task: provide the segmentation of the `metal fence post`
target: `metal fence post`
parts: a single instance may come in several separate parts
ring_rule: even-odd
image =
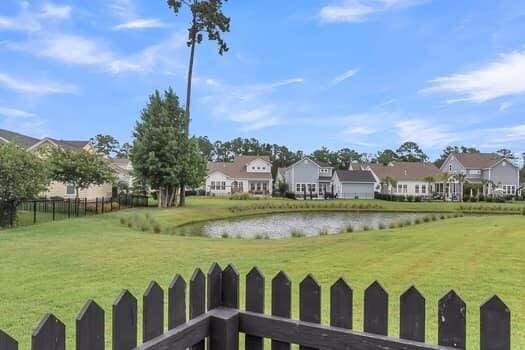
[[[68,211],[67,209],[68,214],[68,218],[70,218],[71,214],[71,201],[69,197],[68,200]]]
[[[37,217],[36,213],[37,211],[37,201],[35,201],[37,200],[33,201],[33,223],[36,223]]]
[[[101,212],[103,215],[104,211],[104,206],[105,202],[104,204],[105,200],[104,197],[102,197],[101,202]]]
[[[52,221],[55,221],[55,200],[52,200]]]
[[[98,197],[96,197],[95,202],[95,214],[98,214]]]

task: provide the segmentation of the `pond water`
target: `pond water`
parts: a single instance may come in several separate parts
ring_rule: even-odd
[[[215,238],[225,237],[254,239],[254,238],[277,239],[288,238],[294,236],[315,236],[323,234],[335,234],[343,232],[351,228],[355,231],[366,229],[377,229],[381,226],[386,227],[393,223],[412,221],[423,218],[429,214],[391,213],[369,213],[348,212],[344,213],[294,213],[276,214],[247,218],[213,221],[188,228],[195,233]]]

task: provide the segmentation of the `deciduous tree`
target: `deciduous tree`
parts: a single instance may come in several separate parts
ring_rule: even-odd
[[[409,162],[424,162],[428,160],[428,157],[423,151],[418,144],[414,142],[409,141],[404,143],[398,148],[396,152],[399,156],[399,160]]]
[[[14,222],[16,215],[16,209],[21,200],[36,198],[40,193],[44,191],[49,183],[49,178],[47,169],[43,161],[12,143],[0,144],[0,227],[6,226]]]

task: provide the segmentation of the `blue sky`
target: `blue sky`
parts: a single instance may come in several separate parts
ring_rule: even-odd
[[[236,137],[253,137],[307,151],[323,146],[334,148],[349,147],[365,152],[396,147],[407,139],[418,142],[428,154],[435,156],[448,144],[462,144],[492,151],[504,147],[520,152],[525,151],[525,2],[512,0],[266,0],[252,1],[230,0],[223,10],[232,17],[231,32],[225,35],[231,50],[224,56],[217,55],[214,42],[197,47],[192,116],[192,133],[224,140]],[[36,136],[76,139],[87,139],[99,133],[112,134],[123,142],[131,140],[132,129],[151,92],[172,86],[184,102],[188,50],[185,44],[187,16],[174,16],[163,0],[30,0],[1,0],[0,5],[0,127]]]

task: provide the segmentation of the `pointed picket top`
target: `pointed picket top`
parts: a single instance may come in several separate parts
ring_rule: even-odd
[[[285,317],[289,318],[291,315],[291,281],[284,271],[280,271],[272,280],[272,315],[281,317]]]
[[[229,263],[222,273],[222,302],[224,307],[239,308],[239,274],[235,267]]]
[[[259,268],[255,266],[250,270],[246,276],[246,280],[249,281],[263,281],[265,280],[265,276],[264,275]]]
[[[76,321],[76,350],[103,350],[105,346],[105,314],[103,309],[93,300],[88,300],[77,316]]]
[[[480,350],[510,350],[511,326],[511,314],[509,309],[501,299],[496,295],[492,297],[480,307]]]
[[[58,319],[52,314],[46,314],[35,329],[32,334],[32,349],[46,349],[48,348],[56,350],[65,350],[65,325]]]
[[[208,278],[207,291],[208,299],[207,297],[208,306],[208,310],[214,309],[222,305],[222,270],[219,264],[215,262],[211,266],[208,272]]]
[[[308,274],[301,282],[299,288],[300,288],[299,293],[300,308],[299,309],[300,319],[304,321],[316,323],[320,323],[321,319],[321,315],[320,311],[321,307],[321,287],[320,285],[312,274]]]
[[[186,293],[187,285],[185,280],[180,274],[176,274],[168,288],[168,329],[172,329],[186,322]]]
[[[344,278],[340,278],[330,287],[330,325],[334,327],[352,329],[353,317],[353,290]]]
[[[272,280],[272,283],[288,284],[291,285],[291,281],[287,274],[283,271],[281,270],[276,274]]]
[[[115,300],[113,304],[114,307],[118,307],[119,305],[123,305],[123,304],[136,302],[136,299],[130,291],[126,289],[125,289],[120,292],[120,293]]]
[[[364,310],[364,330],[365,332],[383,335],[388,335],[388,295],[386,291],[378,281],[374,281],[365,291]]]
[[[0,331],[0,349],[5,350],[17,350],[18,348],[18,342],[13,338],[6,333],[1,330]]]
[[[184,279],[180,274],[176,274],[169,286],[168,288],[170,289],[186,287],[186,283]]]
[[[201,283],[202,280],[205,280],[205,276],[203,272],[200,268],[196,268],[193,273],[190,279],[190,284],[193,283]]]
[[[164,293],[162,287],[155,281],[151,281],[146,290],[144,293],[143,297],[148,298],[162,297]]]
[[[246,276],[246,310],[253,312],[264,313],[265,287],[265,278],[261,271],[257,267],[253,267]]]
[[[466,348],[466,304],[453,289],[439,300],[438,307],[438,341],[439,345],[460,348]]]
[[[400,338],[414,341],[425,342],[425,299],[423,296],[415,286],[412,286],[400,296]]]

